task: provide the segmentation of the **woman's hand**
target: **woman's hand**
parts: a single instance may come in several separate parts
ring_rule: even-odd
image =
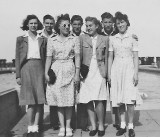
[[[49,83],[50,79],[48,74],[45,74],[45,79],[47,83]]]
[[[136,40],[137,42],[138,40],[138,39],[137,35],[133,34],[132,33],[132,38]]]
[[[134,74],[133,78],[133,82],[134,86],[137,86],[138,84],[138,74]]]
[[[108,75],[107,81],[110,87],[111,87],[111,75]]]
[[[80,87],[80,77],[76,75],[75,74],[74,82],[75,86],[75,90],[79,91]]]
[[[18,85],[21,85],[21,79],[19,78],[17,78],[16,81]]]

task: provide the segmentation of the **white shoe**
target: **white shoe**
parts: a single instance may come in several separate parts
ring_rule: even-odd
[[[27,131],[27,133],[29,133],[33,132],[33,126],[28,126]]]
[[[59,131],[58,136],[60,137],[64,137],[65,135],[65,128],[60,128]]]
[[[66,137],[70,137],[73,136],[72,129],[70,128],[66,128]]]
[[[38,125],[33,125],[32,128],[33,126],[32,131],[33,132],[38,132],[39,130]]]

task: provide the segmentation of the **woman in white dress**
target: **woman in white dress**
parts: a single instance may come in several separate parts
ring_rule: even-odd
[[[111,83],[111,95],[112,107],[117,107],[117,105],[120,109],[121,123],[120,128],[116,134],[118,137],[126,132],[125,112],[127,107],[127,111],[129,120],[128,126],[129,132],[129,137],[134,137],[135,133],[133,129],[133,127],[134,105],[138,103],[137,101],[138,95],[138,90],[137,86],[138,82],[138,44],[137,42],[127,30],[130,25],[127,15],[120,13],[122,12],[117,12],[115,15],[115,20],[116,26],[119,32],[119,33],[114,36],[110,37],[109,48],[108,69],[108,81],[110,85]],[[114,59],[113,61],[113,57],[114,55]]]
[[[87,104],[87,109],[92,128],[92,129],[89,134],[90,136],[94,136],[98,132],[98,136],[103,136],[105,132],[104,129],[104,113],[105,109],[103,103],[104,100],[107,100],[106,80],[107,70],[107,63],[108,43],[108,37],[106,36],[99,35],[99,30],[101,26],[99,21],[96,18],[92,17],[88,17],[84,20],[86,21],[86,30],[88,34],[85,34],[80,36],[81,51],[81,71],[82,79],[79,97],[79,102]],[[99,125],[97,130],[96,123],[96,114],[97,116]]]
[[[55,27],[55,31],[59,34],[55,37],[52,37],[48,39],[47,48],[47,56],[45,70],[45,75],[47,82],[50,82],[50,78],[48,74],[49,69],[51,66],[51,68],[54,72],[56,76],[56,80],[54,84],[47,84],[46,95],[46,97],[48,105],[53,106],[58,106],[58,115],[60,123],[60,128],[58,136],[72,136],[72,131],[70,125],[72,113],[72,107],[74,106],[75,102],[75,88],[74,83],[79,83],[80,61],[80,46],[79,39],[76,37],[69,35],[70,29],[70,19],[68,14],[62,14],[62,15],[58,17]],[[74,56],[75,58],[75,64],[73,61]]]

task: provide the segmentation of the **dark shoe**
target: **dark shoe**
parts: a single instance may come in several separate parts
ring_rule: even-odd
[[[89,136],[95,136],[98,130],[96,129],[97,130],[92,130],[89,132]]]
[[[129,129],[129,137],[135,137],[135,133],[133,129]]]
[[[57,125],[58,126],[54,126],[53,129],[54,130],[59,130],[60,127]]]
[[[86,131],[86,132],[90,131],[88,127],[84,128],[82,128],[82,131]]]
[[[105,130],[102,131],[98,130],[98,136],[104,136],[105,134]]]
[[[28,132],[26,137],[34,137],[34,133],[30,132],[29,134]]]
[[[126,132],[126,128],[123,129],[121,128],[117,131],[116,136],[120,136],[124,134]]]
[[[116,124],[113,124],[113,128],[114,126],[118,131],[120,129],[120,125]]]
[[[39,132],[43,132],[44,130],[44,126],[43,125],[39,125]]]
[[[40,137],[40,136],[39,132],[34,132],[34,136],[32,137]]]

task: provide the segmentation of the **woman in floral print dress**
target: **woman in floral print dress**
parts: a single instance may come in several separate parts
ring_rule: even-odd
[[[45,72],[45,76],[47,81],[49,81],[48,71],[51,65],[51,68],[54,72],[56,76],[56,80],[54,84],[48,84],[47,87],[46,96],[48,105],[54,106],[58,106],[58,115],[60,123],[60,130],[58,136],[65,136],[65,130],[66,132],[66,136],[72,136],[72,131],[70,127],[71,118],[72,114],[72,106],[74,106],[75,101],[74,97],[75,93],[74,94],[75,88],[74,83],[79,83],[79,79],[80,59],[80,43],[78,37],[76,37],[69,35],[70,29],[70,19],[68,14],[64,14],[66,15],[61,15],[58,19],[56,23],[55,30],[59,35],[56,36],[48,39],[47,48],[47,56]],[[73,59],[75,56],[75,63],[74,65]],[[66,119],[66,122],[64,120]]]

